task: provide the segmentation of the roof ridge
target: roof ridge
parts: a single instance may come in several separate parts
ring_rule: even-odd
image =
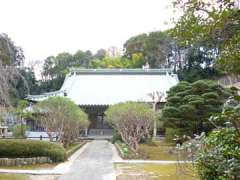
[[[89,74],[162,74],[173,73],[173,70],[170,68],[152,69],[119,69],[91,69],[75,68],[71,68],[70,71],[70,73],[74,73]]]

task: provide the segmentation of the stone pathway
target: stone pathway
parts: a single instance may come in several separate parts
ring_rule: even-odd
[[[84,150],[72,164],[70,167],[68,172],[59,178],[59,180],[115,180],[116,176],[114,168],[114,162],[117,161],[121,161],[121,159],[118,155],[115,148],[112,144],[105,140],[95,140],[88,144],[88,145]]]

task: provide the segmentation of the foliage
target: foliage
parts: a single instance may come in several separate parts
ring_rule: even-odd
[[[122,140],[121,135],[119,133],[115,132],[114,133],[112,139],[111,137],[111,141],[114,145],[115,142],[120,141],[121,143]]]
[[[152,110],[148,105],[140,103],[131,102],[127,102],[125,103],[120,103],[109,107],[107,111],[106,112],[105,111],[107,120],[121,136],[123,141],[134,151],[136,152],[138,149],[138,145],[141,139],[141,138],[150,136],[150,132],[152,128],[154,117],[154,113]]]
[[[216,128],[207,136],[203,133],[199,136],[195,136],[195,138],[188,141],[183,144],[183,146],[178,146],[179,150],[183,150],[187,152],[190,159],[198,170],[199,177],[204,180],[207,179],[231,180],[240,179],[240,134],[239,127],[240,129],[239,112],[239,96],[228,98],[225,104],[222,112],[216,115],[212,116],[209,120]]]
[[[27,130],[28,129],[26,125],[22,125],[18,124],[20,125],[15,125],[13,128],[12,133],[13,131],[13,136],[16,138],[25,138],[25,136],[26,138],[25,133]]]
[[[84,51],[78,50],[75,54],[65,53],[60,53],[56,56],[50,56],[46,58],[44,62],[42,75],[44,79],[38,83],[40,83],[39,90],[41,92],[54,91],[59,90],[64,80],[65,76],[69,71],[70,68],[78,67],[83,68],[96,68],[94,69],[101,68],[141,68],[144,63],[142,53],[134,53],[130,58],[122,57],[118,55],[114,56],[110,56],[104,49],[99,49],[96,54],[92,54],[91,51],[87,51],[83,52]]]
[[[114,57],[106,55],[102,60],[99,59],[95,59],[91,61],[90,66],[92,68],[112,68],[141,68],[144,64],[143,57],[141,53],[134,53],[131,58],[129,58],[118,56],[114,56]]]
[[[23,63],[24,57],[22,49],[19,47],[15,46],[14,42],[13,42],[7,34],[0,34],[0,60],[3,66],[4,65],[21,65]]]
[[[215,62],[224,70],[230,73],[239,73],[239,53],[240,49],[239,49],[240,19],[240,12],[239,7],[234,7],[234,1],[230,0],[211,1],[195,0],[174,0],[174,6],[175,10],[179,11],[180,10],[183,14],[177,22],[171,33],[181,46],[188,47],[194,46],[199,43],[202,47],[206,47],[210,56],[216,59]],[[231,63],[227,63],[230,59]]]
[[[239,46],[240,38],[240,33],[239,33],[236,35],[230,40],[226,43],[225,47],[222,51],[221,56],[219,59],[219,63],[218,66],[223,69],[229,72],[232,72],[238,74],[240,73],[240,63],[239,65],[240,59],[240,50]]]
[[[22,50],[18,47],[16,47],[12,40],[5,34],[0,34],[0,105],[9,105],[13,102],[11,102],[11,97],[16,94],[16,85],[19,79],[23,78],[22,77],[17,68],[19,66],[23,63],[24,57]]]
[[[168,142],[174,142],[174,139],[176,139],[176,135],[180,136],[184,133],[182,132],[178,129],[174,128],[166,128],[165,133],[165,141]]]
[[[76,105],[69,99],[65,97],[51,97],[41,102],[36,105],[35,109],[36,113],[40,114],[36,117],[39,119],[40,123],[46,130],[47,131],[50,138],[51,140],[52,134],[53,133],[57,133],[58,137],[58,140],[63,143],[65,147],[67,146],[75,140],[79,135],[80,130],[88,127],[89,123],[87,115]]]
[[[33,117],[32,116],[32,113],[30,111],[26,111],[26,109],[28,105],[28,101],[24,100],[19,100],[17,103],[17,107],[13,109],[13,113],[18,117],[19,124],[15,126],[14,125],[13,131],[14,137],[20,137],[24,138],[25,137],[25,133],[27,129],[26,125],[24,125],[24,119],[29,118]]]
[[[163,109],[163,114],[162,118],[164,121],[164,126],[170,128],[179,129],[179,131],[191,136],[196,133],[199,134],[204,131],[208,132],[213,128],[212,124],[207,119],[212,115],[221,112],[222,106],[226,99],[230,94],[229,92],[219,85],[218,85],[212,81],[206,80],[200,80],[193,83],[181,82],[177,85],[171,88],[168,93],[167,102]]]
[[[16,94],[17,98],[22,99],[26,97],[26,95],[30,94],[34,95],[36,94],[40,94],[41,89],[40,88],[36,79],[34,71],[32,69],[25,67],[20,69],[19,68],[19,72],[23,78],[21,78],[17,81],[16,86]],[[27,87],[26,85],[27,83]]]
[[[156,31],[158,32],[152,32],[148,34],[142,34],[132,37],[126,41],[124,45],[125,51],[125,56],[131,58],[137,53],[141,53],[143,56],[143,60],[144,58],[143,64],[149,63],[151,68],[164,67],[168,64],[168,59],[171,54],[171,40],[169,36],[168,36],[166,32]]]
[[[44,62],[42,75],[44,80],[40,82],[42,83],[41,84],[40,88],[41,88],[43,92],[50,91],[54,91],[59,90],[64,80],[65,76],[69,71],[69,68],[74,67],[81,67],[86,68],[88,67],[90,62],[94,57],[91,51],[88,51],[84,52],[80,50],[78,50],[75,54],[65,53],[67,52],[60,53],[56,56],[50,56],[46,58]]]
[[[14,110],[16,111],[14,111],[15,115],[17,115],[20,119],[27,118],[31,118],[32,115],[33,114],[25,109],[28,107],[29,103],[27,100],[20,100],[17,102],[17,106]]]
[[[195,47],[190,47],[187,49],[184,59],[185,57],[185,62],[182,68],[179,69],[178,72],[179,79],[182,80],[190,82],[192,82],[203,79],[210,79],[218,75],[219,75],[220,72],[217,71],[216,68],[212,67],[212,62],[213,64],[214,59],[211,55],[210,57],[207,49],[200,46],[193,46]]]
[[[15,158],[24,157],[28,158],[33,157],[38,157],[43,156],[50,157],[52,161],[56,162],[60,162],[66,160],[66,154],[65,150],[61,145],[44,141],[24,140],[10,140],[2,139],[4,140],[0,140],[0,157],[5,158]]]
[[[239,179],[240,177],[240,137],[235,128],[224,128],[217,130],[213,131],[204,141],[204,148],[198,156],[197,161],[197,166],[200,178],[204,180],[207,179],[232,180]]]

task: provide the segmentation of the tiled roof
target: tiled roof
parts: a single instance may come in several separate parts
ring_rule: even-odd
[[[148,94],[157,91],[163,92],[166,96],[166,93],[170,88],[178,83],[178,79],[176,74],[171,73],[170,69],[104,69],[71,69],[71,72],[67,75],[63,84],[60,90],[55,92],[34,96],[28,96],[27,100],[28,99],[34,101],[40,101],[45,99],[51,96],[62,96],[66,95],[68,97],[78,105],[108,105],[115,104],[120,102],[131,101],[151,102],[152,101]],[[161,101],[165,101],[164,97]]]

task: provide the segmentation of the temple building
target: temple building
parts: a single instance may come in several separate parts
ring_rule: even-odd
[[[90,134],[107,134],[112,133],[112,130],[106,122],[105,123],[104,114],[105,110],[111,105],[122,102],[131,101],[152,103],[153,99],[149,95],[149,93],[156,92],[160,92],[164,94],[164,97],[160,100],[165,103],[166,92],[179,82],[177,75],[173,73],[171,69],[150,69],[146,68],[144,69],[71,69],[69,75],[68,73],[60,90],[40,95],[30,95],[26,98],[30,101],[35,102],[41,101],[53,96],[64,96],[69,98],[87,113],[91,122],[88,132]]]

